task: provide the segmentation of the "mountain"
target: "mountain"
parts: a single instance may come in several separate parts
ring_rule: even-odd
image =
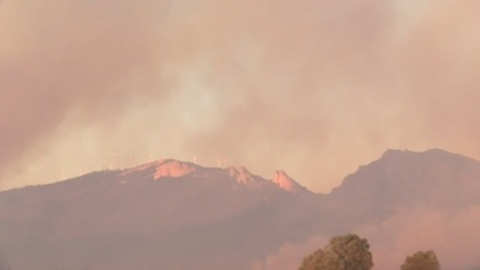
[[[403,235],[400,230],[413,230],[407,222],[396,222],[407,213],[414,213],[420,207],[436,209],[450,218],[463,214],[454,224],[460,227],[472,221],[463,215],[480,204],[480,162],[466,157],[437,149],[421,152],[389,150],[383,156],[346,177],[340,185],[328,194],[316,194],[306,189],[281,170],[276,171],[270,181],[250,172],[245,167],[212,168],[175,160],[161,160],[124,170],[94,172],[83,176],[61,182],[0,192],[0,268],[23,269],[219,269],[251,269],[253,263],[272,259],[285,245],[298,246],[317,236],[327,238],[343,232],[364,232],[369,235],[373,247],[385,245],[393,250],[399,249],[394,242],[396,235]],[[302,258],[297,256],[291,260],[292,265],[282,264],[280,269],[292,269]],[[444,261],[446,266],[457,263],[454,259]],[[390,264],[379,262],[377,265],[392,268]],[[399,258],[391,257],[397,267]],[[438,240],[436,245],[449,246]],[[386,254],[379,259],[390,259]],[[449,257],[446,248],[444,258]]]
[[[457,154],[453,154],[439,149],[433,149],[420,153],[409,151],[389,150],[378,160],[373,162],[367,166],[360,167],[357,172],[346,177],[340,186],[334,189],[329,195],[328,199],[331,209],[344,209],[344,223],[354,222],[352,223],[379,221],[398,211],[420,206],[440,207],[451,211],[480,202],[480,162]]]
[[[307,189],[296,182],[285,172],[281,170],[276,170],[272,182],[277,185],[281,188],[289,192],[298,193],[306,193],[310,192]]]
[[[301,186],[284,173],[277,173],[272,182],[251,173],[243,167],[215,168],[206,168],[190,163],[173,160],[163,160],[126,170],[97,172],[63,182],[41,186],[24,188],[0,193],[0,250],[4,264],[16,269],[86,269],[186,269],[201,265],[203,269],[247,269],[251,262],[267,256],[285,241],[301,241],[307,239],[317,223],[310,217],[308,209],[313,209],[318,202],[318,197]]]

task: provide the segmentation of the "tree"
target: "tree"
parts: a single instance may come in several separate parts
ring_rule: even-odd
[[[339,236],[332,238],[323,250],[318,250],[304,258],[300,267],[299,270],[367,270],[373,268],[373,261],[371,252],[369,250],[369,245],[366,239],[363,239],[354,234],[348,234],[343,236]]]
[[[430,250],[430,251],[423,252],[425,251],[419,251],[412,255],[407,257],[404,263],[401,267],[401,270],[438,270],[440,269],[440,265],[438,260],[434,252]]]
[[[324,256],[324,253],[322,249],[319,249],[314,252],[303,259],[302,263],[299,268],[299,270],[321,270],[320,266]]]

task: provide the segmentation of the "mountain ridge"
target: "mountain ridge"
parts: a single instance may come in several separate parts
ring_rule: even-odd
[[[38,269],[38,264],[50,269],[66,266],[76,269],[131,269],[136,266],[142,268],[185,269],[198,264],[205,269],[249,269],[253,262],[267,258],[287,243],[303,243],[316,236],[328,237],[387,222],[400,213],[407,213],[419,207],[439,209],[453,215],[480,204],[480,162],[460,155],[435,149],[422,152],[388,150],[378,159],[364,166],[345,178],[338,188],[327,194],[319,194],[308,191],[280,170],[275,171],[272,179],[268,180],[252,173],[243,167],[203,167],[197,164],[170,159],[160,160],[121,170],[95,172],[61,182],[0,192],[0,253],[3,259],[0,263],[16,269]],[[53,258],[57,258],[54,264],[45,264],[46,258]],[[186,253],[190,254],[189,261],[183,260]]]
[[[156,170],[153,174],[154,181],[164,177],[177,178],[193,173],[197,170],[201,170],[204,172],[213,171],[228,170],[232,177],[236,174],[239,182],[245,182],[243,178],[259,178],[270,181],[281,187],[282,184],[280,178],[284,179],[283,186],[294,186],[294,190],[305,190],[309,192],[322,195],[331,193],[342,185],[343,181],[350,176],[358,172],[363,168],[382,160],[395,158],[399,157],[418,156],[437,154],[449,156],[455,156],[461,159],[467,160],[470,162],[479,162],[478,160],[456,153],[451,152],[438,148],[433,148],[423,151],[413,151],[406,149],[402,150],[398,149],[387,149],[378,159],[373,161],[366,165],[359,166],[359,169],[346,176],[341,182],[328,193],[314,192],[299,183],[289,176],[284,170],[280,169],[274,170],[274,175],[271,179],[251,173],[245,166],[205,166],[192,162],[170,158],[157,160],[133,166],[128,168],[118,169],[107,169],[95,171],[74,177],[46,184],[32,185],[5,190],[0,190],[2,192],[26,188],[52,185],[68,181],[75,180],[90,174],[102,172],[114,173],[119,172],[123,175],[143,171]]]

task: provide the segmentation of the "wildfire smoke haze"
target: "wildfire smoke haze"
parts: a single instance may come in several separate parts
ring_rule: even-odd
[[[316,191],[327,191],[338,185],[344,175],[381,154],[387,148],[406,148],[417,150],[439,147],[479,158],[479,106],[480,34],[478,30],[480,5],[477,1],[350,1],[237,1],[90,1],[70,0],[66,1],[6,0],[0,3],[0,177],[3,189],[61,179],[62,170],[69,176],[106,167],[112,162],[125,166],[143,162],[151,156],[185,159],[197,155],[200,163],[214,166],[217,156],[226,157],[231,164],[242,164],[265,175],[277,168],[285,169],[303,184]]]

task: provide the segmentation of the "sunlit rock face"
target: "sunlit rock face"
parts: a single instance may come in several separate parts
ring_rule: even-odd
[[[197,168],[195,165],[178,161],[174,160],[166,160],[156,166],[156,171],[154,175],[154,179],[156,180],[163,177],[172,177],[174,178],[184,176],[190,174],[196,170]]]
[[[289,176],[283,171],[281,170],[277,170],[274,175],[273,182],[274,183],[284,190],[289,192],[296,193],[307,192],[306,188],[300,185]]]
[[[156,180],[167,177],[173,178],[177,178],[186,176],[192,174],[196,174],[205,169],[205,168],[199,166],[192,163],[179,161],[172,159],[166,159],[164,160],[160,160],[142,165],[129,169],[123,171],[122,175],[134,175],[143,174]]]
[[[229,176],[235,179],[239,183],[245,184],[254,183],[255,181],[254,177],[245,167],[241,166],[242,167],[232,167],[228,168]]]

